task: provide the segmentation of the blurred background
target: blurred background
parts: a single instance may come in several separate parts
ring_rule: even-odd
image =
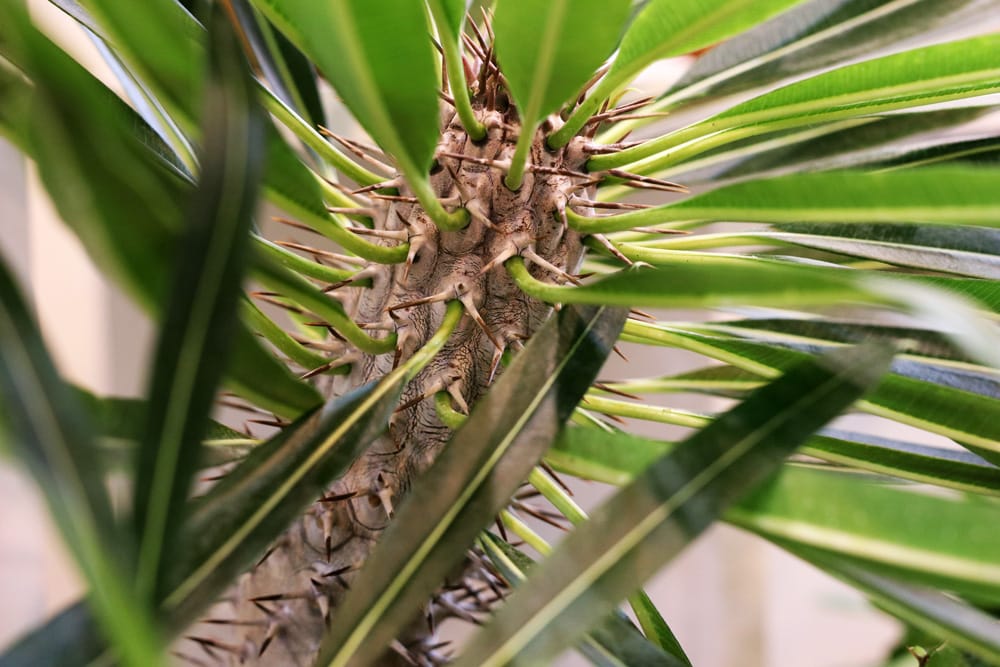
[[[774,547],[728,526],[713,528],[651,582],[648,589],[697,667],[864,667],[880,665],[903,632],[899,624],[869,606],[862,596]],[[65,376],[100,394],[137,395],[143,392],[153,329],[150,321],[96,271],[74,237],[65,229],[49,203],[31,165],[0,138],[0,253],[14,270],[33,305],[53,355]],[[81,595],[81,585],[47,516],[45,506],[29,478],[9,461],[0,460],[0,648]],[[43,0],[29,2],[40,25],[95,72],[104,72],[102,60],[85,36],[57,10]],[[679,372],[696,363],[680,353],[650,354],[650,349],[625,348],[629,363],[651,376]],[[660,89],[683,68],[684,62],[660,63],[642,79],[653,90]],[[591,506],[607,491],[596,485],[578,485],[576,491],[583,506]],[[624,361],[614,358],[601,376],[614,379]],[[711,406],[673,402],[674,406],[705,410]],[[662,437],[677,435],[647,428],[647,434]],[[581,664],[569,656],[561,665]],[[102,78],[115,88],[113,78],[106,73]],[[1000,17],[985,17],[999,25]],[[349,124],[337,131],[350,132]]]

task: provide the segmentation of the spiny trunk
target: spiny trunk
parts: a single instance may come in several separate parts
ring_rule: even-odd
[[[440,232],[419,206],[409,201],[401,185],[402,199],[377,199],[376,229],[405,231],[411,250],[406,264],[371,266],[372,287],[339,296],[353,300],[353,315],[359,323],[380,325],[399,334],[396,354],[360,356],[349,375],[331,382],[334,395],[381,377],[421,347],[441,324],[447,300],[460,298],[468,313],[439,355],[407,387],[387,434],[374,443],[312,509],[278,541],[269,555],[240,581],[234,605],[239,623],[230,656],[233,663],[274,666],[311,665],[327,622],[336,622],[336,607],[377,541],[393,510],[417,475],[432,462],[451,434],[437,416],[432,398],[438,391],[448,391],[454,408],[464,412],[481,396],[500,369],[501,355],[507,348],[519,348],[549,314],[550,307],[521,293],[502,265],[510,256],[523,255],[537,278],[560,282],[578,266],[583,251],[579,235],[566,227],[563,213],[569,197],[581,187],[584,156],[577,142],[555,152],[544,148],[544,128],[539,131],[531,155],[531,168],[518,192],[504,187],[502,163],[513,155],[518,126],[512,112],[484,111],[482,117],[490,132],[486,141],[472,143],[456,118],[447,113],[432,181],[439,199],[468,208],[474,217],[468,227],[458,232]],[[443,657],[434,652],[432,633],[420,619],[384,664],[436,664]],[[443,598],[437,611],[462,614],[455,599]]]

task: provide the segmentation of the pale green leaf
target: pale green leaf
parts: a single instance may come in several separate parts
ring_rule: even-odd
[[[943,496],[896,485],[880,484],[862,475],[788,467],[771,483],[761,488],[726,514],[728,521],[786,545],[809,547],[841,560],[857,563],[887,575],[994,602],[1000,599],[1000,570],[995,557],[1000,549],[1000,533],[991,529],[1000,517],[1000,504],[963,496]],[[851,503],[831,503],[830,498],[851,498]]]
[[[736,93],[786,79],[798,73],[807,72],[872,53],[887,46],[893,48],[912,35],[957,22],[977,11],[988,11],[995,0],[810,0],[714,47],[702,55],[670,90],[648,110],[661,111],[694,101]],[[630,121],[618,124],[599,138],[603,141],[616,140],[643,121]]]
[[[683,54],[714,44],[796,4],[799,0],[650,0],[636,17],[624,35],[617,55],[609,71],[583,104],[575,110],[565,126],[553,138],[553,145],[565,145],[569,140],[597,110],[602,102],[626,84],[645,67],[657,60]]]
[[[1000,46],[1000,36],[989,35],[916,49],[835,69],[763,94],[709,118],[624,151],[592,158],[588,164],[591,170],[628,165],[631,172],[650,173],[683,161],[721,144],[770,132],[958,99],[970,98],[1000,91],[1000,67],[991,56]]]
[[[992,664],[1000,663],[1000,635],[997,631],[998,622],[996,618],[960,600],[937,591],[904,583],[875,574],[863,568],[827,557],[824,554],[799,548],[796,553],[853,586],[863,591],[882,608],[908,623],[971,652]]]

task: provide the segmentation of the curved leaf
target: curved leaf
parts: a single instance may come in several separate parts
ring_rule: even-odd
[[[1000,67],[990,55],[1000,47],[1000,35],[980,37],[920,48],[835,69],[766,93],[702,121],[624,151],[594,157],[587,163],[591,170],[630,165],[630,172],[649,173],[680,162],[720,144],[773,131],[862,116],[869,114],[985,95],[1000,91]]]
[[[517,356],[430,467],[415,484],[400,507],[337,613],[338,621],[324,639],[316,665],[335,666],[373,664],[421,604],[461,561],[477,534],[496,516],[553,440],[601,366],[616,339],[626,315],[623,310],[565,308],[534,335],[524,350]]]
[[[573,287],[553,285],[533,279],[519,258],[509,261],[506,265],[520,288],[528,294],[551,303],[605,303],[612,305],[671,308],[765,305],[833,304],[848,301],[860,303],[884,303],[886,299],[856,286],[853,273],[842,269],[763,261],[753,258],[706,254],[703,261],[682,256],[674,256],[661,262],[664,267],[640,266],[610,274],[590,283]]]
[[[0,261],[0,388],[12,447],[38,483],[63,538],[88,584],[88,598],[102,630],[115,641],[124,662],[134,667],[161,665],[161,644],[149,609],[132,589],[130,574],[132,541],[116,524],[106,492],[90,423],[80,405],[60,378],[43,345],[41,333],[34,323],[6,265]]]
[[[318,3],[307,0],[251,0],[260,10],[321,68],[359,122],[382,147],[396,158],[409,178],[424,178],[433,156],[438,131],[437,75],[432,46],[426,31],[426,19],[421,3],[401,0],[372,3],[365,0],[342,0]]]
[[[600,508],[587,523],[569,535],[480,633],[475,636],[456,664],[460,667],[492,667],[517,662],[541,664],[555,657],[570,642],[577,638],[712,522],[724,509],[770,476],[803,439],[850,404],[874,384],[892,356],[883,349],[857,348],[796,366],[777,381],[754,393],[743,403],[651,465],[642,475]]]
[[[205,34],[200,24],[175,0],[150,0],[142,2],[119,2],[115,0],[78,0],[103,28],[111,44],[145,79],[163,94],[164,99],[178,114],[177,120],[192,129],[198,116],[202,74],[206,58]]]
[[[660,111],[703,98],[727,95],[758,87],[873,52],[887,45],[894,46],[912,35],[956,22],[978,11],[988,11],[996,0],[810,0],[714,47],[699,57],[691,67],[649,110]],[[620,124],[601,137],[601,141],[616,140],[638,123],[628,122]]]
[[[820,553],[798,548],[795,553],[866,593],[881,607],[887,610],[905,622],[972,652],[992,663],[1000,662],[1000,642],[997,631],[997,619],[972,606],[945,594],[919,586],[913,586],[871,573],[865,569],[829,558]]]
[[[218,10],[213,15],[210,30],[210,73],[205,96],[203,170],[190,203],[190,214],[174,265],[172,290],[157,346],[149,396],[148,420],[137,459],[133,514],[138,545],[137,585],[141,594],[155,598],[161,582],[162,561],[167,558],[186,505],[200,443],[227,358],[246,259],[249,236],[261,174],[266,126],[262,110],[256,103],[256,92],[236,38]]]
[[[623,37],[619,51],[607,74],[580,107],[575,110],[563,128],[552,137],[552,145],[565,145],[602,103],[648,65],[657,60],[685,53],[714,44],[801,1],[797,0],[650,0],[634,19]]]
[[[518,108],[521,124],[520,135],[507,182],[514,189],[520,188],[520,178],[538,123],[547,115],[557,110],[590,79],[594,71],[611,53],[617,43],[624,23],[630,12],[630,0],[551,0],[542,4],[532,0],[502,0],[497,4],[494,22],[496,55]]]
[[[886,376],[875,390],[858,406],[870,413],[886,417],[952,438],[993,463],[1000,461],[1000,423],[995,419],[997,399],[923,380],[893,374]],[[765,377],[774,377],[779,371],[808,358],[805,353],[760,343],[703,335],[630,322],[626,327],[626,334],[637,334],[637,339],[680,347],[730,364]]]
[[[995,524],[1000,513],[1000,505],[966,497],[948,497],[923,493],[903,487],[878,484],[859,475],[788,467],[772,482],[758,490],[726,514],[728,521],[786,545],[807,547],[887,575],[952,591],[981,600],[996,601],[1000,595],[1000,570],[994,557],[1000,548],[1000,534],[985,527]],[[851,503],[831,503],[830,498],[851,498]]]

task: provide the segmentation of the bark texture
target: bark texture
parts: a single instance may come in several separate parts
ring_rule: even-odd
[[[583,251],[579,235],[566,227],[562,212],[585,177],[579,173],[586,159],[577,142],[555,152],[544,147],[544,133],[552,127],[540,128],[531,152],[531,165],[521,188],[514,193],[503,185],[504,166],[513,154],[519,126],[510,112],[480,109],[489,134],[483,142],[471,141],[449,107],[443,118],[438,158],[431,175],[437,196],[447,204],[471,211],[472,221],[463,231],[440,232],[422,209],[408,199],[405,186],[400,187],[402,199],[374,199],[376,229],[404,232],[411,248],[406,264],[369,266],[373,286],[337,291],[357,321],[398,335],[397,352],[378,356],[356,354],[351,373],[333,381],[328,388],[334,395],[381,377],[420,348],[441,324],[447,300],[461,299],[467,313],[443,350],[405,390],[400,409],[392,418],[388,433],[372,445],[328,492],[329,501],[319,502],[279,540],[264,561],[242,578],[231,602],[236,619],[224,659],[230,663],[270,666],[311,666],[327,623],[336,622],[336,609],[412,481],[432,462],[451,432],[437,417],[432,396],[446,390],[455,409],[466,413],[500,371],[502,353],[521,347],[549,314],[550,307],[523,294],[506,273],[502,262],[516,254],[524,257],[536,278],[560,282],[577,268]],[[434,647],[433,633],[421,618],[385,659],[385,664],[440,664],[446,657]],[[482,601],[445,590],[434,601],[435,612],[460,616],[485,605]]]

